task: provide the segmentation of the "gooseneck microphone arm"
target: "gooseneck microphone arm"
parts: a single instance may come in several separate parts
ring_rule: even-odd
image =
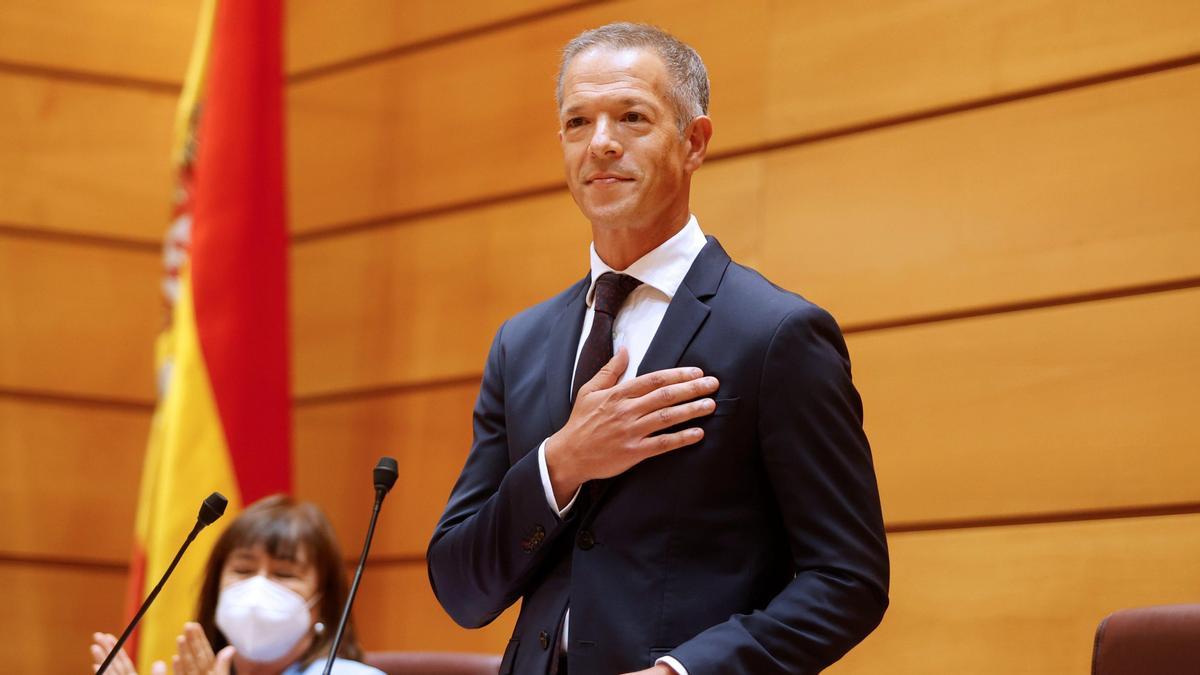
[[[398,465],[396,459],[389,457],[381,457],[373,471],[375,498],[369,525],[364,544],[347,599],[342,612],[322,675],[330,675],[332,667],[341,643],[366,563],[376,524],[383,500],[394,484],[398,475]]]
[[[218,492],[213,492],[205,499],[200,508],[196,523],[165,572],[143,603],[114,646],[97,670],[95,675],[102,675],[123,647],[134,629],[157,596],[176,567],[186,550],[202,529],[222,516],[229,501]]]

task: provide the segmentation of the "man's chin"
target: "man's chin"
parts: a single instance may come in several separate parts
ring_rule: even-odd
[[[586,210],[585,214],[590,222],[595,226],[600,226],[608,228],[617,228],[629,225],[633,221],[631,209],[626,208],[622,208],[616,205],[607,205],[603,207],[591,208]]]

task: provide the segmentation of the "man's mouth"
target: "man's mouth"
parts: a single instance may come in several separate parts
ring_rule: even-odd
[[[590,184],[598,184],[605,185],[631,181],[634,179],[623,175],[613,173],[603,172],[590,175],[585,179],[585,183]]]

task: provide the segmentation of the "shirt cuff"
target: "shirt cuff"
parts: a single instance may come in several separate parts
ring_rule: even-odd
[[[688,671],[684,667],[678,660],[670,656],[663,656],[655,661],[655,665],[662,664],[666,665],[675,671],[677,675],[688,675]]]
[[[545,495],[551,510],[557,513],[560,519],[564,519],[574,505],[579,495],[581,488],[578,488],[567,505],[560,510],[557,505],[552,484],[550,478],[546,461],[545,452],[546,439],[540,445],[538,449],[538,458],[540,475]],[[680,675],[686,675],[685,671]]]

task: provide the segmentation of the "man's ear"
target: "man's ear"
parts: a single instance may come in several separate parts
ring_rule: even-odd
[[[689,172],[693,172],[701,166],[707,154],[708,147],[713,131],[711,119],[705,115],[694,117],[684,131],[684,135],[687,146],[687,153],[685,157],[685,167]]]

